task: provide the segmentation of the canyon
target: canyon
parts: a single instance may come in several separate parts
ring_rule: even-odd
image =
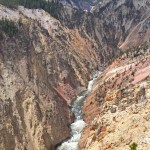
[[[30,6],[25,3],[18,3],[14,5],[6,4],[7,1],[0,0],[0,135],[0,149],[5,150],[54,150],[63,142],[70,137],[70,126],[74,119],[74,115],[71,111],[70,107],[70,103],[87,88],[88,81],[92,80],[93,72],[98,71],[102,72],[97,79],[89,93],[85,98],[82,109],[83,116],[86,126],[83,131],[79,143],[79,150],[103,150],[107,149],[116,150],[129,150],[133,143],[137,144],[138,150],[147,150],[150,146],[150,128],[149,124],[150,114],[150,72],[149,68],[150,60],[150,2],[147,0],[107,0],[95,1],[95,3],[71,0],[52,0],[43,3]],[[82,7],[78,6],[82,2]]]

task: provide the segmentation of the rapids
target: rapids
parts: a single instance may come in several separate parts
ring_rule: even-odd
[[[74,122],[70,125],[71,131],[71,135],[70,139],[62,143],[57,149],[58,150],[78,150],[78,143],[80,139],[82,131],[86,125],[86,124],[83,119],[81,108],[83,104],[83,102],[88,94],[91,92],[92,88],[92,87],[94,83],[98,77],[100,73],[101,72],[96,72],[95,74],[94,72],[93,79],[89,81],[88,86],[86,91],[82,92],[82,94],[79,94],[77,97],[71,104],[72,109],[71,109],[75,116],[75,118]]]

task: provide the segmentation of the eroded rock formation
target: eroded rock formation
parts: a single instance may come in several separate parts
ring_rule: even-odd
[[[102,73],[97,82],[94,86],[92,92],[86,99],[83,107],[84,119],[88,125],[85,129],[82,135],[80,142],[80,149],[87,150],[104,150],[106,149],[111,150],[115,150],[130,149],[130,145],[133,143],[137,143],[138,149],[145,150],[149,149],[149,138],[150,134],[149,132],[150,128],[149,123],[150,94],[150,83],[149,79],[150,73],[149,67],[150,59],[150,43],[147,42],[141,46],[131,49],[116,60]]]
[[[84,89],[94,70],[101,70],[113,61],[113,63],[104,71],[94,88],[92,94],[88,96],[83,108],[85,115],[85,120],[89,125],[84,132],[80,144],[80,149],[92,149],[96,150],[96,146],[100,148],[122,148],[126,143],[130,144],[130,137],[129,142],[114,143],[122,136],[123,130],[118,137],[118,133],[114,131],[120,125],[115,122],[116,113],[120,110],[122,115],[126,115],[134,120],[134,113],[129,110],[136,107],[141,111],[143,109],[139,101],[147,100],[142,103],[145,109],[142,113],[144,117],[149,118],[147,111],[149,106],[149,82],[142,82],[149,80],[149,54],[148,47],[137,47],[133,53],[131,47],[141,45],[144,41],[148,41],[150,29],[149,19],[150,15],[149,10],[150,4],[148,0],[125,0],[111,1],[113,0],[102,1],[93,7],[91,11],[84,11],[77,6],[73,4],[71,0],[61,2],[61,8],[57,9],[57,12],[50,11],[49,13],[41,9],[28,9],[21,6],[12,9],[0,5],[0,20],[13,20],[17,32],[13,35],[8,23],[8,29],[4,30],[0,29],[0,113],[1,117],[0,124],[0,148],[5,150],[20,149],[44,150],[48,149],[53,150],[57,144],[69,137],[69,126],[72,120],[72,115],[67,105],[74,97]],[[116,138],[116,141],[107,142],[112,129]],[[114,128],[110,128],[108,117],[110,113],[113,121]],[[120,55],[122,51],[128,49],[127,53]],[[144,130],[141,129],[143,134],[147,130],[147,125]],[[54,0],[53,3],[59,4],[60,1]],[[127,139],[123,138],[120,140],[124,141]],[[133,122],[130,123],[133,129]],[[119,56],[115,61],[112,60]],[[129,111],[125,112],[126,107]],[[101,116],[104,120],[103,124]],[[125,129],[128,130],[129,126]]]
[[[95,50],[92,50],[92,42],[81,37],[77,30],[71,30],[62,26],[59,21],[50,16],[49,14],[42,10],[32,10],[21,7],[16,10],[9,9],[3,6],[0,6],[0,17],[4,19],[10,19],[14,21],[18,31],[14,36],[10,38],[5,31],[2,31],[3,37],[0,43],[0,111],[1,115],[0,126],[0,134],[2,135],[0,139],[0,149],[6,150],[13,149],[19,149],[17,150],[25,149],[36,150],[53,149],[59,143],[66,139],[69,135],[70,130],[69,125],[72,119],[70,111],[65,100],[56,93],[54,89],[59,84],[65,84],[68,88],[67,94],[70,94],[69,101],[75,96],[74,93],[79,93],[86,84],[89,79],[93,69],[99,64],[98,57]],[[60,86],[60,90],[64,88],[66,86]]]

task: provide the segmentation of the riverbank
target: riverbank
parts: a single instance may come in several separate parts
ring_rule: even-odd
[[[97,79],[100,73],[101,72],[97,72],[93,75],[93,79],[88,82],[87,90],[78,95],[77,98],[73,101],[71,105],[72,109],[71,109],[75,117],[75,119],[73,123],[72,123],[70,127],[71,129],[71,135],[70,139],[69,139],[61,144],[62,145],[58,147],[57,150],[78,150],[78,144],[81,137],[81,134],[86,125],[86,124],[83,119],[82,109],[81,111],[81,109],[84,101],[87,95],[91,92],[92,88],[92,87],[94,83]]]

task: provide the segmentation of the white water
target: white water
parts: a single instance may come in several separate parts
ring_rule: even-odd
[[[83,120],[81,108],[84,100],[87,95],[91,92],[92,88],[92,87],[94,83],[98,77],[100,73],[101,72],[96,72],[94,75],[92,80],[90,81],[89,81],[87,90],[80,95],[78,96],[77,97],[71,105],[72,107],[72,112],[74,113],[75,117],[75,121],[71,124],[70,129],[71,127],[71,138],[63,143],[56,149],[59,150],[78,150],[78,143],[80,139],[82,131],[86,125],[86,124]]]

